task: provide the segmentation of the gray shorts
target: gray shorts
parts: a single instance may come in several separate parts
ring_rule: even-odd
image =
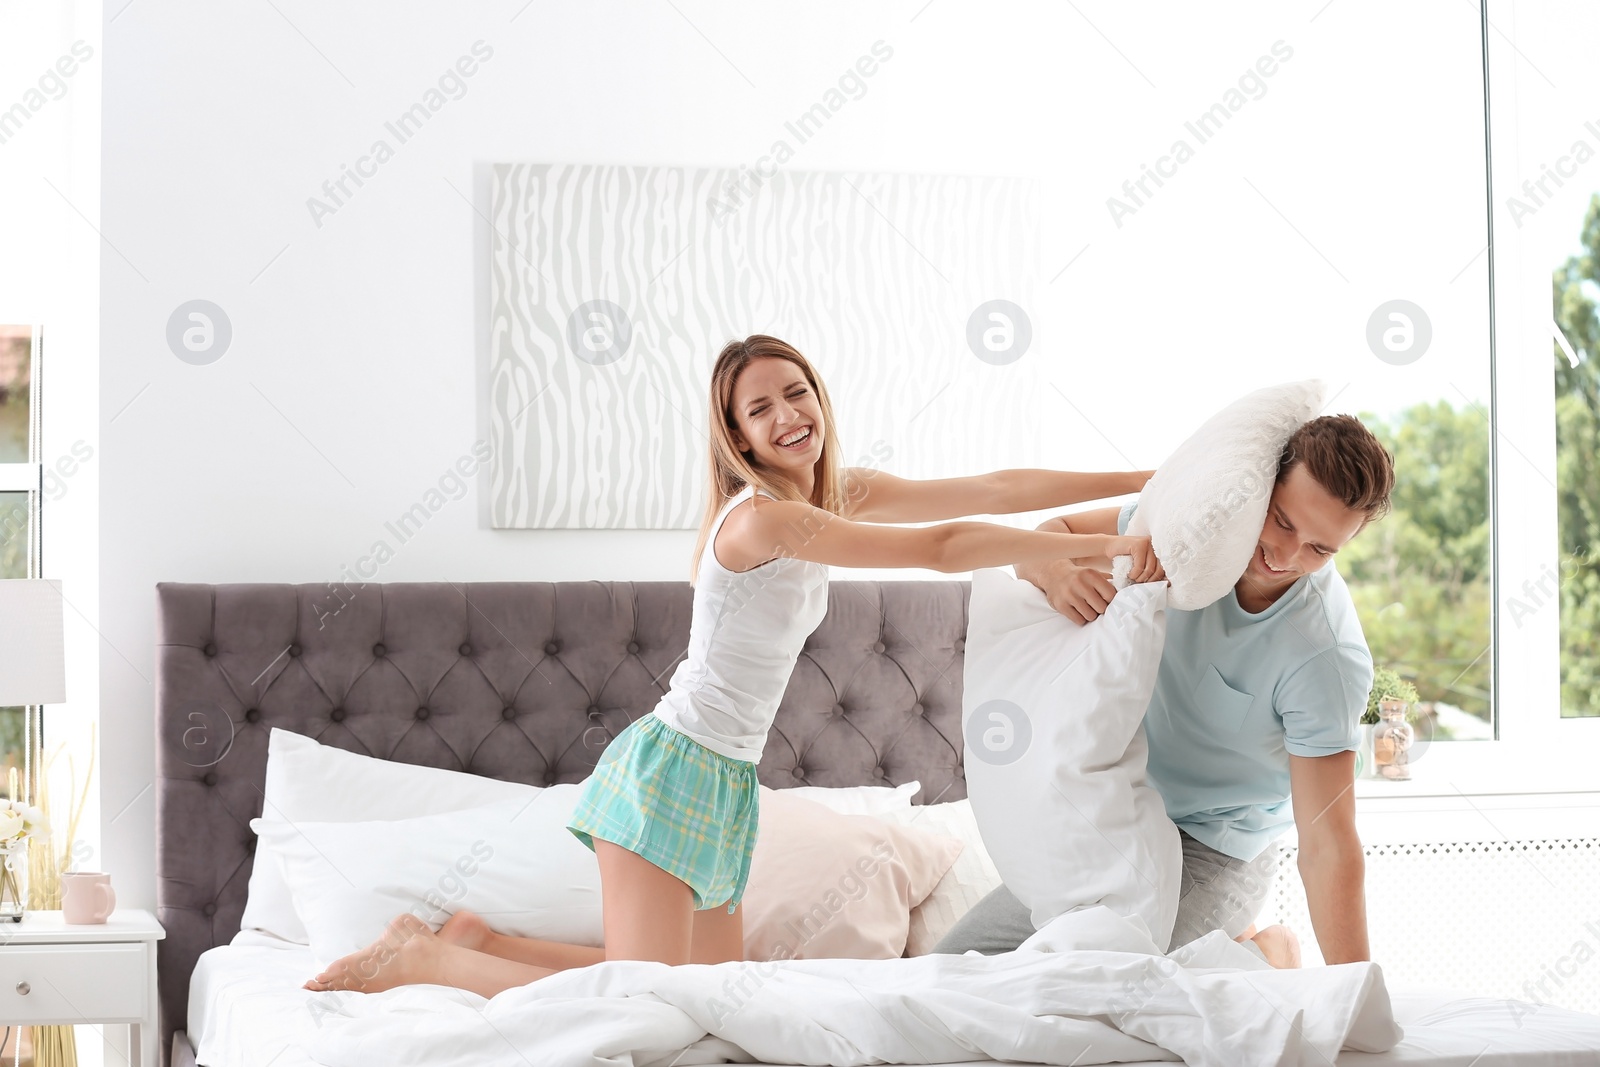
[[[1244,861],[1224,854],[1180,831],[1183,859],[1179,906],[1169,952],[1217,928],[1236,938],[1252,925],[1271,888],[1284,854],[1277,844],[1270,844],[1252,861]],[[961,954],[974,949],[987,956],[1015,949],[1035,932],[1030,913],[1003,884],[979,901],[931,950],[936,953]]]

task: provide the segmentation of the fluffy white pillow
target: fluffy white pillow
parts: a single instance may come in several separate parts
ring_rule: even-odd
[[[1283,448],[1294,431],[1318,414],[1326,404],[1326,382],[1313,379],[1261,388],[1233,402],[1206,421],[1162,463],[1140,493],[1138,507],[1129,521],[1127,534],[1149,536],[1170,582],[1169,607],[1193,611],[1215,602],[1239,581],[1259,540]]]
[[[840,814],[878,815],[886,812],[911,810],[913,797],[921,788],[920,781],[914,780],[898,786],[825,787],[817,786],[791,787],[780,790],[785,796],[801,798],[823,805]]]
[[[270,730],[263,808],[264,819],[296,824],[309,821],[346,822],[404,818],[469,808],[501,800],[527,800],[541,791],[539,787],[506,782],[473,774],[379,759],[323,745],[311,738],[276,727]],[[257,929],[300,944],[309,943],[308,931],[298,915],[278,863],[271,860],[269,842],[258,840],[240,930]]]
[[[930,895],[911,911],[905,956],[927,955],[962,916],[990,892],[1002,884],[1002,880],[984,845],[970,799],[924,805],[878,814],[882,820],[954,838],[962,842],[963,850],[950,869],[937,884]]]
[[[409,910],[436,928],[462,907],[480,913],[496,932],[592,946],[604,943],[601,885],[595,856],[565,828],[582,786],[552,785],[533,797],[404,819],[343,822],[252,820],[250,824],[280,864],[319,967],[374,941],[395,915]],[[744,900],[747,959],[840,957],[891,958],[904,952],[911,910],[929,894],[963,849],[960,842],[914,827],[887,826],[877,817],[842,814],[815,803],[762,787],[760,833]]]
[[[1147,747],[1143,724],[1165,639],[1167,590],[1163,583],[1131,584],[1118,592],[1103,616],[1088,625],[1078,625],[1056,611],[1037,587],[996,567],[973,572],[965,653],[963,696],[964,767],[969,796],[987,851],[1008,888],[1030,911],[1036,929],[1066,912],[1103,905],[1119,915],[1141,922],[1157,945],[1169,942],[1176,917],[1181,869],[1180,839],[1159,795],[1146,781]]]
[[[263,819],[296,824],[313,821],[328,823],[402,819],[463,810],[502,800],[527,800],[542,788],[478,775],[375,758],[324,745],[309,737],[274,726],[270,731],[264,794]],[[247,889],[247,903],[241,918],[241,930],[259,930],[288,941],[307,945],[311,936],[299,915],[279,863],[271,856],[272,843],[260,839]],[[921,784],[915,781],[892,787],[797,787],[786,791],[845,814],[872,814],[909,807]]]
[[[256,818],[250,824],[278,859],[320,967],[375,940],[394,916],[409,909],[437,929],[455,911],[464,907],[480,913],[495,931],[589,946],[603,943],[599,868],[592,853],[564,827],[578,799],[580,785],[560,783],[527,796],[470,808],[403,819],[355,822],[281,821]]]

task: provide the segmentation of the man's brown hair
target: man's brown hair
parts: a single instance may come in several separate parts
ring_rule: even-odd
[[[1348,414],[1320,416],[1302,425],[1289,439],[1280,457],[1277,479],[1281,484],[1295,464],[1302,464],[1315,481],[1348,508],[1365,513],[1364,525],[1389,513],[1395,479],[1392,455],[1361,421]]]

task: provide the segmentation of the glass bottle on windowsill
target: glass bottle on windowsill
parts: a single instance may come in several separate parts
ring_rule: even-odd
[[[1379,701],[1379,722],[1373,730],[1373,750],[1375,769],[1378,777],[1393,780],[1409,780],[1411,776],[1409,765],[1409,751],[1415,739],[1415,731],[1407,721],[1408,702],[1397,698],[1385,698]]]

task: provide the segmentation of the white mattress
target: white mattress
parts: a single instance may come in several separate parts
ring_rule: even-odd
[[[231,944],[211,949],[200,957],[191,980],[187,1033],[201,1066],[215,1067],[318,1067],[301,1049],[301,1037],[318,1025],[317,998],[361,996],[357,993],[314,993],[300,987],[316,970],[309,948],[246,930]],[[1390,1052],[1378,1055],[1347,1052],[1338,1057],[1338,1067],[1421,1065],[1428,1067],[1600,1067],[1600,1016],[1498,1000],[1466,997],[1446,992],[1392,991],[1395,1016],[1407,1033],[1404,1041]],[[983,1060],[953,1066],[976,1067],[994,1062]]]

